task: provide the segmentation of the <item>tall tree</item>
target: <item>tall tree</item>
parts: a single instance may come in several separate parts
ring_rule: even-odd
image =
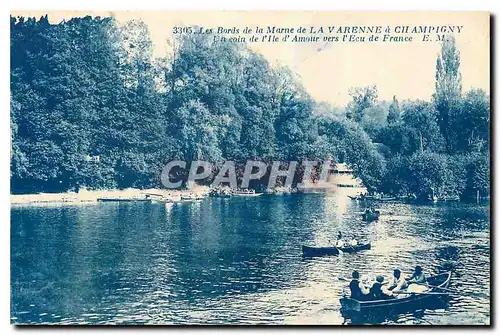
[[[447,150],[451,152],[453,145],[450,136],[450,120],[456,112],[458,108],[462,90],[461,73],[459,72],[460,62],[460,53],[457,48],[454,36],[447,36],[443,41],[441,45],[441,51],[436,60],[436,73],[435,92],[433,97],[435,106],[438,113],[438,122],[441,132],[444,136]]]
[[[401,111],[399,105],[399,103],[395,95],[394,94],[393,99],[391,105],[390,104],[388,113],[387,117],[387,121],[389,124],[399,122],[400,120],[400,115]]]

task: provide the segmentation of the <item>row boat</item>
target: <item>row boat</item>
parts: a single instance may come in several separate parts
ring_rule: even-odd
[[[387,197],[367,196],[349,196],[348,194],[348,197],[352,200],[361,201],[365,201],[371,200],[369,201],[386,202],[391,202],[399,200],[395,197]]]
[[[446,290],[439,290],[448,288],[451,278],[451,271],[432,276],[427,278],[428,284],[434,287],[428,291],[420,293],[414,293],[404,294],[402,297],[391,299],[368,301],[360,301],[345,296],[340,299],[341,308],[341,312],[344,317],[350,318],[358,316],[362,316],[377,315],[375,316],[396,314],[424,308],[434,301],[439,300],[439,298],[444,296],[439,294]]]
[[[182,195],[181,198],[182,201],[192,201],[203,200],[204,198],[203,196],[194,194],[188,194],[186,195]]]
[[[365,244],[360,244],[353,246],[346,246],[337,248],[333,246],[329,247],[318,247],[308,246],[302,245],[302,253],[304,257],[312,257],[330,255],[337,255],[340,253],[339,250],[345,253],[352,253],[357,252],[363,250],[367,250],[371,248],[370,242]]]
[[[151,200],[149,199],[130,198],[129,198],[97,198],[97,201],[100,202],[151,202]]]
[[[263,194],[264,193],[256,193],[255,190],[243,190],[241,191],[233,191],[232,194],[233,196],[237,196],[254,197],[259,196]]]
[[[365,221],[371,221],[378,220],[380,216],[380,211],[376,210],[375,212],[366,212],[362,214],[362,220]]]

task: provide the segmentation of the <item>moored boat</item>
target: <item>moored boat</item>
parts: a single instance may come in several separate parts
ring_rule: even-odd
[[[427,307],[432,303],[446,295],[446,289],[449,285],[451,280],[451,271],[432,276],[427,278],[429,286],[431,287],[428,291],[402,294],[398,297],[391,299],[367,301],[360,301],[344,296],[340,300],[341,308],[341,312],[344,317],[353,318],[351,317],[372,315],[381,316],[402,313]]]
[[[264,193],[256,193],[255,190],[251,190],[247,189],[248,190],[243,190],[233,191],[232,195],[235,196],[240,196],[253,197],[262,195]]]
[[[200,195],[195,195],[197,194],[189,193],[191,194],[182,195],[181,198],[182,201],[193,201],[202,200],[204,197]]]
[[[351,200],[360,201],[367,201],[386,202],[393,202],[399,200],[395,197],[390,197],[370,196],[352,196],[348,195],[348,196]]]
[[[109,197],[111,198],[97,198],[97,201],[100,202],[151,202],[151,200],[150,199],[132,198],[113,198]]]
[[[374,200],[376,201],[381,202],[392,202],[397,201],[397,198],[395,197],[384,197],[380,198]]]
[[[172,199],[168,198],[161,198],[163,199],[156,200],[152,200],[152,202],[155,202],[163,204],[172,204],[175,202]]]
[[[232,196],[230,190],[224,189],[212,189],[211,191],[210,189],[209,195],[210,197],[219,198],[229,198]]]
[[[331,255],[339,255],[341,251],[345,253],[352,253],[364,250],[367,250],[371,248],[371,243],[367,243],[363,244],[360,244],[352,246],[336,247],[335,246],[321,247],[308,246],[302,245],[302,253],[304,257],[311,257]]]

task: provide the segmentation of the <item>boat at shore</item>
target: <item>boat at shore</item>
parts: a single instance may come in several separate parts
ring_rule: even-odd
[[[330,246],[326,247],[318,247],[302,245],[302,253],[304,257],[315,257],[331,255],[339,255],[340,251],[344,253],[353,253],[364,250],[367,250],[371,248],[371,243],[367,243],[363,244],[353,245],[349,245],[341,247]]]
[[[181,200],[184,201],[194,201],[203,200],[204,198],[205,197],[200,195],[194,194],[189,194],[181,196]]]
[[[210,198],[211,197],[218,198],[229,198],[232,196],[231,191],[230,189],[211,189],[209,193]]]
[[[422,292],[404,293],[395,298],[391,299],[367,301],[361,301],[344,296],[340,299],[341,309],[342,316],[349,318],[373,315],[378,316],[402,313],[424,308],[433,302],[446,296],[446,289],[450,285],[451,277],[451,271],[432,276],[427,278],[430,290]]]
[[[352,196],[348,195],[348,196],[351,200],[360,201],[368,201],[387,202],[391,202],[399,200],[397,199],[399,198],[393,197],[389,197],[369,196],[370,195],[362,196]]]
[[[232,195],[235,196],[252,197],[260,196],[264,193],[256,193],[255,190],[247,189],[245,190],[237,190],[232,192]]]
[[[97,198],[97,201],[100,202],[151,202],[151,199],[130,198],[113,198],[109,197],[111,198]]]

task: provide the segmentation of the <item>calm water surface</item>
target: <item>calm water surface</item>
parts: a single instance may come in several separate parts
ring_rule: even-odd
[[[339,298],[346,283],[337,279],[357,268],[362,273],[390,275],[395,265],[407,273],[419,262],[428,274],[449,269],[453,271],[451,288],[458,291],[479,293],[473,296],[454,295],[442,308],[399,315],[375,323],[398,324],[486,324],[490,322],[490,254],[489,207],[451,203],[440,205],[419,206],[404,204],[379,204],[382,214],[378,222],[364,223],[359,216],[365,205],[351,201],[345,195],[264,196],[253,198],[207,199],[200,202],[180,203],[167,207],[161,204],[135,203],[102,203],[74,206],[30,207],[13,207],[11,214],[11,318],[12,323],[106,324],[350,324],[340,314]],[[303,260],[301,256],[301,244],[327,245],[339,230],[362,241],[370,241],[373,249],[359,253]]]

